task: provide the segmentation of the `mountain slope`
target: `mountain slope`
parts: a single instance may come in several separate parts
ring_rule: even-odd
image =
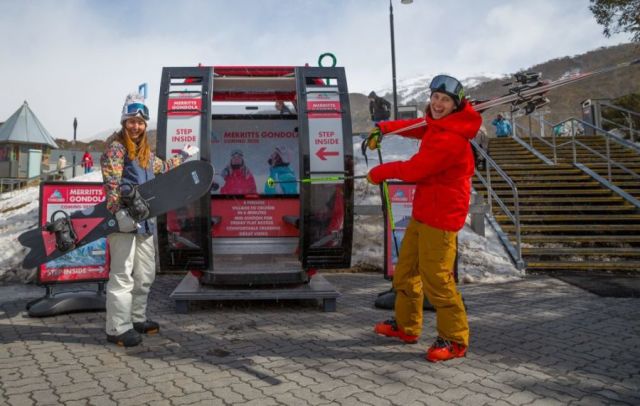
[[[581,117],[581,102],[586,99],[617,98],[627,94],[640,92],[640,68],[630,67],[607,74],[588,79],[553,90],[546,95],[551,101],[550,106],[551,114],[545,117],[548,121],[556,122],[571,116]],[[640,45],[632,43],[609,47],[604,47],[579,55],[554,59],[522,70],[541,72],[544,79],[554,80],[568,74],[589,71],[637,58],[640,53]],[[503,95],[507,89],[503,84],[509,81],[509,77],[493,78],[480,76],[462,79],[466,87],[466,94],[473,98],[482,99]],[[427,88],[430,78],[425,76],[402,82],[398,88],[399,104],[416,104],[420,110],[424,108],[427,96]],[[372,126],[368,118],[368,102],[365,95],[350,93],[353,132],[365,132]],[[483,115],[486,120],[494,117],[496,113],[509,111],[509,106],[501,106],[487,111]],[[384,94],[386,99],[392,101],[391,94]]]

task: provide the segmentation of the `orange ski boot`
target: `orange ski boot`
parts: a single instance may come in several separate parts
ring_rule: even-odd
[[[435,362],[444,361],[465,356],[467,351],[467,347],[461,344],[443,339],[442,337],[437,337],[437,338],[433,345],[427,350],[426,359],[431,362]]]
[[[414,335],[410,335],[403,332],[401,328],[396,323],[395,319],[391,319],[386,321],[377,323],[374,328],[374,331],[379,335],[383,335],[389,337],[396,337],[408,344],[415,344],[418,340],[418,336]]]

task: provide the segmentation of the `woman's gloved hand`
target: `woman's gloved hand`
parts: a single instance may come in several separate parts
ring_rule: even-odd
[[[136,230],[137,224],[125,209],[122,209],[115,213],[115,216],[118,223],[118,229],[120,232],[127,233]]]

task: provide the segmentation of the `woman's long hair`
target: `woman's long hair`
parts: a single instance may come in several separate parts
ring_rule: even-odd
[[[123,124],[123,125],[117,136],[118,140],[125,146],[129,159],[133,161],[137,159],[140,166],[145,169],[149,166],[151,151],[148,141],[146,125],[144,131],[137,143],[132,140],[128,131]]]

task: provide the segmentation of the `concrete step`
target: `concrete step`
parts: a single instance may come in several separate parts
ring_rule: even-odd
[[[582,234],[562,235],[536,234],[526,234],[522,236],[522,242],[529,244],[586,244],[616,244],[623,245],[640,243],[640,235],[587,235]],[[515,243],[514,238],[510,239]]]
[[[595,247],[591,248],[577,247],[548,248],[544,247],[524,247],[521,254],[539,257],[556,256],[602,256],[625,257],[640,257],[640,249],[636,248],[611,248]]]
[[[521,225],[521,234],[542,233],[559,233],[563,234],[572,233],[588,234],[592,235],[593,240],[597,241],[599,236],[594,236],[593,233],[614,234],[620,235],[620,232],[631,233],[640,233],[640,224],[552,224],[543,224],[539,225]],[[501,224],[502,228],[505,232],[512,233],[516,230],[513,224]]]
[[[602,196],[613,195],[613,191],[603,188],[598,189],[563,189],[559,190],[551,189],[530,189],[518,190],[520,197],[532,196],[534,195],[538,196],[542,195],[551,196]],[[496,193],[501,197],[504,193],[504,197],[512,197],[511,189],[496,189]],[[485,190],[475,190],[480,194],[485,195]]]
[[[552,182],[517,182],[516,186],[518,190],[539,188],[569,189],[574,188],[590,188],[601,187],[600,183],[596,181],[584,181],[578,180],[576,181]],[[494,189],[509,189],[512,187],[501,178],[492,179],[491,186]],[[484,185],[478,181],[474,181],[473,186],[477,189],[484,188]],[[625,184],[619,186],[626,186],[626,182]]]
[[[521,207],[532,204],[536,204],[540,206],[551,204],[563,204],[570,205],[587,203],[592,205],[620,203],[626,205],[623,198],[616,195],[604,197],[594,196],[596,197],[580,197],[576,196],[564,197],[520,197],[519,202]],[[505,196],[500,199],[506,204],[512,204],[514,199],[510,196]],[[480,193],[484,196],[487,193]],[[485,196],[485,202],[487,201]]]
[[[523,175],[513,176],[510,173],[509,176],[518,186],[522,183],[545,182],[576,182],[585,181],[589,182],[593,180],[593,178],[581,172],[580,173],[559,174],[552,173],[552,174],[536,176],[536,174],[528,174],[528,176]],[[501,183],[499,182],[505,183],[505,180],[494,172],[491,175],[492,184],[496,182]],[[481,182],[476,178],[474,177],[474,182]],[[485,177],[485,172],[481,170],[481,174]]]
[[[636,271],[640,273],[640,261],[617,261],[613,262],[583,261],[533,261],[531,262],[527,262],[527,272],[546,271],[580,270],[585,271],[594,271],[605,270],[613,272],[623,272]]]
[[[550,206],[538,205],[534,206],[528,205],[522,205],[519,207],[520,213],[525,213],[534,212],[538,213],[545,212],[556,212],[579,213],[586,213],[601,212],[606,215],[613,213],[626,213],[633,214],[635,210],[633,206],[615,205],[617,206],[607,205],[601,205],[579,206],[572,205],[560,206]],[[494,204],[494,213],[499,214],[501,213],[501,208]],[[514,210],[514,206],[508,205],[507,206],[510,210]]]
[[[640,214],[571,214],[553,215],[545,214],[543,215],[520,215],[521,224],[524,223],[557,222],[563,222],[572,223],[579,222],[584,223],[607,222],[613,223],[616,222],[638,223],[640,226]],[[507,215],[495,215],[496,220],[500,222],[505,222],[509,221]]]

